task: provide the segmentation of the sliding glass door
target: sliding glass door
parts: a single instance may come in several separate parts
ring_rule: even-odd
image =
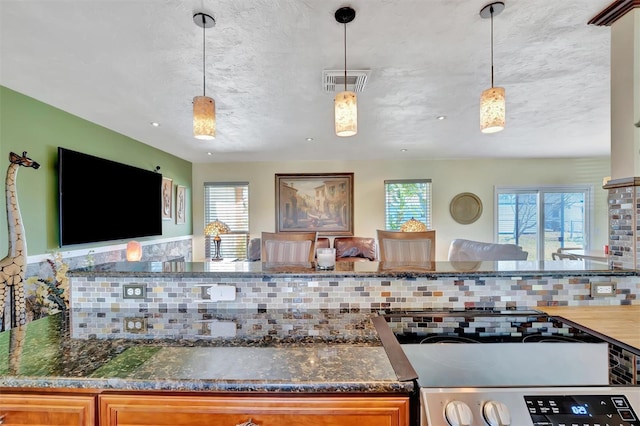
[[[552,186],[548,187],[496,187],[496,242],[517,244],[529,253],[528,260],[551,260],[551,253],[561,248],[588,248],[589,210],[591,188],[582,186],[578,187]]]

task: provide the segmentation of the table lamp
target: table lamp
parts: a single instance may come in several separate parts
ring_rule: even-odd
[[[221,241],[220,234],[230,233],[230,229],[228,225],[216,219],[212,222],[206,225],[204,232],[206,236],[213,236],[214,249],[214,253],[212,259],[214,261],[218,261],[223,259],[220,252],[220,247]]]
[[[417,220],[412,217],[411,219],[405,222],[401,225],[400,230],[403,232],[422,232],[427,231],[427,229],[426,225],[422,222]]]

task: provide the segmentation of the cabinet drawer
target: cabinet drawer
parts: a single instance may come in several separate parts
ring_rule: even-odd
[[[243,397],[239,396],[227,397],[114,395],[100,395],[99,400],[99,414],[101,426],[126,426],[205,425],[235,426],[250,420],[260,426],[282,426],[303,424],[307,426],[352,426],[356,424],[365,424],[369,426],[407,426],[409,422],[409,397],[351,397],[347,396],[335,397]]]
[[[4,416],[2,426],[12,425],[46,426],[94,426],[96,417],[96,398],[91,396],[66,396],[42,394],[10,394],[2,393],[0,397],[0,416]]]

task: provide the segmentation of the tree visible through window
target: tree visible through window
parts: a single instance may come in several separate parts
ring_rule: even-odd
[[[502,243],[511,243],[519,245],[529,253],[528,260],[551,260],[551,254],[561,248],[573,248],[588,249],[589,245],[588,231],[590,223],[589,211],[591,192],[590,187],[578,186],[552,186],[540,188],[496,188],[497,212],[497,242]]]
[[[432,229],[431,218],[431,179],[420,179],[416,180],[385,180],[385,229],[390,230],[400,230],[401,225],[412,218],[425,223],[428,229]]]
[[[246,258],[249,235],[249,201],[248,197],[249,185],[245,182],[236,182],[232,183],[224,182],[207,182],[204,187],[205,207],[204,226],[217,219],[228,225],[231,233],[221,235],[221,254],[223,258]],[[212,237],[205,237],[205,256],[210,259],[214,253]]]

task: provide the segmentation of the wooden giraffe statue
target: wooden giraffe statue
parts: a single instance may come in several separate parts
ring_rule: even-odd
[[[13,288],[11,312],[11,324],[8,328],[26,324],[26,307],[24,289],[24,278],[27,260],[27,254],[26,237],[19,207],[16,189],[16,179],[19,166],[31,167],[35,169],[39,169],[39,164],[27,157],[25,152],[20,156],[12,152],[9,157],[10,163],[7,172],[5,184],[7,217],[9,238],[7,256],[0,260],[0,320],[4,318],[5,305],[9,291]]]

